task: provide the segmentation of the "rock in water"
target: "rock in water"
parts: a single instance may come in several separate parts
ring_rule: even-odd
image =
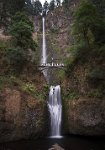
[[[55,144],[51,146],[53,147],[51,148],[47,149],[49,150],[65,150],[57,144]]]

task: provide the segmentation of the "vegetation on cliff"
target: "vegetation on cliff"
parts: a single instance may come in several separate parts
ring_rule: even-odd
[[[61,62],[65,62],[66,69],[58,71],[51,72],[53,77],[51,82],[54,84],[61,83],[62,85],[62,99],[73,100],[68,102],[67,102],[65,110],[69,114],[70,106],[72,111],[71,115],[67,114],[71,123],[71,128],[73,125],[73,119],[76,120],[75,111],[76,106],[78,109],[77,115],[79,119],[83,118],[80,124],[85,122],[87,126],[90,125],[94,125],[94,122],[97,124],[101,122],[101,126],[104,126],[104,113],[102,119],[98,115],[102,116],[101,110],[101,105],[96,116],[96,121],[91,121],[96,111],[96,107],[101,103],[102,106],[105,93],[105,24],[105,2],[102,0],[84,0],[81,2],[78,0],[77,1],[71,0],[66,0],[61,4],[59,0],[52,0],[49,5],[47,1],[45,1],[43,8],[39,0],[32,3],[31,0],[0,0],[0,27],[4,34],[9,34],[2,39],[0,36],[0,98],[3,99],[0,101],[1,111],[1,121],[3,125],[9,120],[11,122],[9,128],[12,124],[15,129],[14,133],[21,137],[20,131],[24,130],[24,137],[27,136],[25,129],[30,129],[31,133],[27,134],[30,136],[36,133],[37,129],[42,132],[43,120],[43,115],[46,102],[42,100],[46,100],[46,93],[48,93],[48,86],[46,86],[46,80],[45,82],[42,75],[38,70],[35,51],[37,51],[39,45],[35,39],[33,38],[34,26],[32,21],[33,17],[39,15],[43,10],[46,16],[47,11],[49,13],[46,17],[46,30],[47,46],[49,50],[48,55],[48,61],[50,61],[53,56],[54,61]],[[14,106],[15,102],[14,100],[16,94],[17,94],[19,98],[16,98],[16,106],[19,102],[19,107],[15,108],[18,110],[14,116],[11,114],[15,112],[13,105],[9,111],[10,99]],[[90,109],[91,113],[86,117],[91,120],[85,119],[86,114],[88,114],[88,110],[84,111],[87,105]],[[78,103],[83,104],[83,110],[80,105],[78,108]],[[1,129],[1,134],[4,129],[3,126]],[[87,99],[82,101],[81,97]],[[22,124],[22,120],[25,116],[25,119]],[[23,109],[20,112],[20,107]],[[9,116],[6,114],[10,112]],[[95,107],[92,112],[93,106]],[[33,132],[35,127],[36,131]],[[84,113],[84,116],[80,115]],[[77,133],[78,131],[78,125],[77,127]],[[75,132],[75,126],[74,128],[74,134]],[[96,99],[96,104],[94,102]],[[104,106],[102,108],[104,111]],[[11,134],[10,128],[9,129],[10,133]],[[79,102],[79,98],[81,99]],[[5,99],[5,103],[3,100]],[[102,130],[103,133],[103,127]]]
[[[41,10],[41,3],[37,1],[37,11],[36,8],[36,3],[32,4],[30,0],[21,0],[17,1],[8,0],[10,1],[1,0],[0,3],[0,142],[15,140],[42,137],[40,136],[46,135],[45,131],[47,128],[47,115],[44,115],[47,113],[46,104],[47,95],[48,91],[48,87],[45,80],[43,75],[38,69],[38,63],[36,53],[38,49],[38,44],[36,39],[33,35],[34,29],[34,25],[32,19],[33,15],[38,15]]]
[[[104,67],[105,59],[104,61],[105,53],[105,23],[104,14],[103,16],[101,12],[100,14],[100,8],[97,9],[97,3],[92,2],[88,1],[84,1],[80,3],[80,4],[77,8],[74,14],[73,20],[72,33],[73,38],[74,36],[74,41],[70,47],[69,51],[71,55],[67,62],[68,62],[66,70],[66,74],[69,80],[72,80],[72,85],[71,92],[75,92],[79,94],[79,95],[83,95],[91,97],[104,97],[105,91],[105,71]],[[102,5],[103,7],[103,1],[100,2],[100,6]],[[74,87],[74,90],[73,88],[73,84],[75,88],[76,86],[77,92]],[[103,10],[103,15],[104,13],[104,8]]]

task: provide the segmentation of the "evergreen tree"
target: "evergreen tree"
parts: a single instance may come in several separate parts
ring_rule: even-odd
[[[10,5],[11,9],[10,7],[10,12],[13,16],[16,12],[20,11],[23,11],[24,9],[25,4],[25,0],[8,0],[10,1]]]
[[[16,73],[20,73],[20,71],[22,71],[26,64],[26,62],[32,61],[31,60],[31,56],[28,54],[30,54],[29,51],[30,50],[34,51],[36,49],[37,45],[33,40],[32,36],[33,28],[33,24],[25,14],[26,13],[19,12],[17,13],[16,13],[14,17],[12,19],[10,29],[10,33],[12,36],[12,47],[9,48],[7,52],[7,56],[9,60],[9,62],[15,72]]]
[[[9,11],[10,5],[10,0],[6,1],[7,0],[1,0],[0,3],[0,26],[2,26],[7,27],[8,25],[8,18],[10,14],[9,13],[10,9]]]
[[[101,16],[105,17],[105,0],[90,0],[94,3],[92,4],[95,4],[96,7],[98,12],[99,12]]]
[[[93,33],[93,31],[94,27],[98,25],[99,23],[99,19],[98,19],[99,17],[95,6],[93,5],[91,4],[93,3],[87,2],[82,2],[81,4],[75,13],[74,18],[75,18],[74,25],[74,33],[76,33],[76,37],[78,34],[78,38],[80,38],[81,39],[82,37],[89,46],[89,41],[91,40],[90,37],[90,32]]]
[[[35,50],[35,44],[32,38],[33,26],[33,24],[25,14],[26,13],[17,12],[19,13],[15,13],[17,14],[13,17],[10,28],[10,32],[13,37],[15,46],[18,46],[25,50],[28,50],[29,48],[33,50]]]
[[[30,15],[34,14],[33,13],[33,6],[31,2],[31,0],[25,0],[25,11]]]
[[[39,15],[42,11],[42,5],[40,1],[38,0],[37,0],[33,3],[33,7],[34,15],[38,16],[36,15]]]
[[[43,6],[43,11],[45,15],[46,15],[49,9],[49,5],[47,1],[46,0]]]
[[[69,6],[70,1],[69,3],[70,0],[64,0],[62,4],[66,7],[64,8],[68,8]]]
[[[55,0],[51,0],[51,1],[49,5],[49,10],[53,11],[55,7]]]

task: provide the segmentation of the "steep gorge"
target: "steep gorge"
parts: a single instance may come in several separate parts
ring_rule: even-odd
[[[1,135],[0,142],[16,140],[23,139],[35,138],[47,135],[48,131],[46,131],[48,126],[47,114],[46,105],[46,96],[48,93],[48,87],[46,82],[42,74],[38,70],[34,71],[30,70],[35,66],[28,66],[25,71],[23,75],[18,78],[14,78],[14,76],[3,78],[3,76],[7,71],[5,67],[7,64],[2,63],[0,68],[2,72],[0,78],[1,83],[0,86],[0,133]],[[99,91],[101,90],[94,87],[101,83],[105,83],[104,69],[105,65],[104,61],[97,60],[90,58],[86,63],[82,63],[74,64],[73,69],[67,77],[64,70],[54,70],[54,72],[51,72],[53,77],[51,82],[55,85],[56,84],[60,84],[62,89],[63,111],[63,125],[64,129],[63,133],[71,134],[90,135],[105,135],[105,101],[104,103],[105,95],[104,97],[105,91],[101,92]],[[53,56],[55,62],[65,62],[66,59],[70,60],[71,54],[69,50],[74,40],[72,34],[73,13],[79,3],[79,0],[71,1],[69,10],[63,7],[58,7],[53,11],[48,13],[46,17],[46,33],[48,56],[48,60],[49,62]],[[35,25],[35,33],[32,34],[37,41],[39,46],[35,54],[38,64],[39,63],[41,44],[42,33],[41,26],[41,17],[37,18],[37,16],[34,21]],[[89,75],[91,70],[91,73],[93,69],[97,68],[102,71],[101,76],[97,76],[96,79]],[[97,79],[97,84],[95,85],[90,81],[95,82]]]
[[[105,61],[101,59],[100,55],[97,59],[97,53],[95,57],[92,53],[92,55],[84,57],[82,63],[78,61],[78,63],[74,64],[73,65],[73,70],[72,67],[68,77],[66,75],[63,71],[54,71],[55,79],[54,77],[55,82],[57,82],[61,84],[62,90],[62,95],[64,107],[64,123],[64,128],[64,132],[72,134],[89,135],[105,135],[105,103],[104,105],[105,93],[104,86],[105,80],[105,76],[104,78],[105,73],[104,69],[105,65]],[[77,7],[79,3],[79,1],[72,1],[68,11],[66,8],[62,7],[57,8],[52,12],[47,14],[46,21],[47,35],[46,35],[48,43],[48,50],[50,50],[50,58],[52,57],[56,60],[63,62],[65,62],[66,59],[70,61],[72,58],[69,50],[74,40],[72,34],[73,13]]]

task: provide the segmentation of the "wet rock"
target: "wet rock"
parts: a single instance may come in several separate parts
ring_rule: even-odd
[[[45,124],[46,124],[45,113],[45,108],[46,106],[45,101],[40,101],[30,95],[18,90],[18,89],[5,88],[5,90],[4,88],[1,94],[0,92],[0,142],[10,141],[24,139],[36,138],[44,135],[47,134]]]
[[[99,99],[85,98],[81,98],[81,99],[69,101],[68,104],[66,101],[66,104],[68,108],[67,114],[68,122],[69,133],[75,134],[86,135],[105,135],[105,101],[102,100],[104,99]]]
[[[65,150],[61,147],[56,143],[57,144],[52,145],[52,148],[48,149],[49,150]]]

